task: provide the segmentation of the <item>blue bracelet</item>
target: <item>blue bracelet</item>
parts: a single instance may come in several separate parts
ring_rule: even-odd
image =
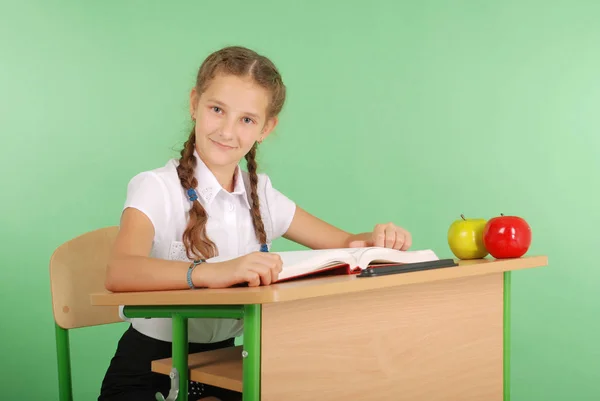
[[[196,267],[197,266],[205,261],[205,259],[201,259],[197,260],[194,260],[192,264],[189,267],[187,273],[187,281],[188,285],[191,289],[195,289],[196,288],[193,283],[192,280],[192,273],[193,271]]]

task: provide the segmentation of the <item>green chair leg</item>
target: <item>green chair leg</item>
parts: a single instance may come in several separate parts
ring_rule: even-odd
[[[59,395],[59,401],[73,401],[72,388],[71,364],[70,362],[70,351],[69,334],[68,330],[61,327],[55,323],[55,329],[57,352],[58,375]]]

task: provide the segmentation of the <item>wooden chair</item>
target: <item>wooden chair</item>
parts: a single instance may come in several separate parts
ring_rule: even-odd
[[[55,250],[50,259],[50,276],[51,292],[55,325],[58,371],[59,401],[73,401],[69,334],[69,330],[73,329],[121,322],[118,306],[91,306],[90,293],[107,292],[104,285],[107,265],[111,249],[118,232],[118,226],[112,226],[85,233],[62,244]],[[189,355],[190,379],[236,391],[242,392],[242,371],[241,346]],[[152,370],[169,376],[172,365],[172,357],[152,362]],[[205,401],[216,400],[215,398],[204,398]],[[168,399],[173,397],[170,392]]]
[[[121,322],[118,306],[92,306],[90,300],[90,294],[105,291],[105,273],[110,251],[118,231],[118,227],[114,226],[100,229],[83,234],[64,243],[55,250],[50,259],[50,276],[51,292],[55,325],[58,371],[59,401],[71,401],[73,397],[70,353],[69,330],[79,328]]]

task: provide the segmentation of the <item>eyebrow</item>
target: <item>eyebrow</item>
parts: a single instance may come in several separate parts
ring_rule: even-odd
[[[227,107],[228,106],[224,103],[218,100],[211,98],[209,98],[208,101],[209,103],[213,103],[223,107]],[[260,117],[258,114],[250,112],[243,112],[243,114],[250,116],[256,119],[260,119]]]

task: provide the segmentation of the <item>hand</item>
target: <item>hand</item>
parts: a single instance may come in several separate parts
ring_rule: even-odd
[[[412,238],[410,233],[406,230],[391,223],[385,224],[377,224],[372,233],[365,233],[354,236],[350,239],[349,247],[368,247],[373,246],[391,248],[404,251],[409,249],[412,244]]]
[[[279,255],[265,252],[255,252],[230,260],[222,262],[210,263],[204,263],[196,267],[193,273],[197,275],[193,278],[194,284],[199,287],[216,288],[225,288],[242,283],[247,283],[251,287],[256,287],[261,285],[269,285],[278,280],[278,276],[282,269],[282,261]]]

